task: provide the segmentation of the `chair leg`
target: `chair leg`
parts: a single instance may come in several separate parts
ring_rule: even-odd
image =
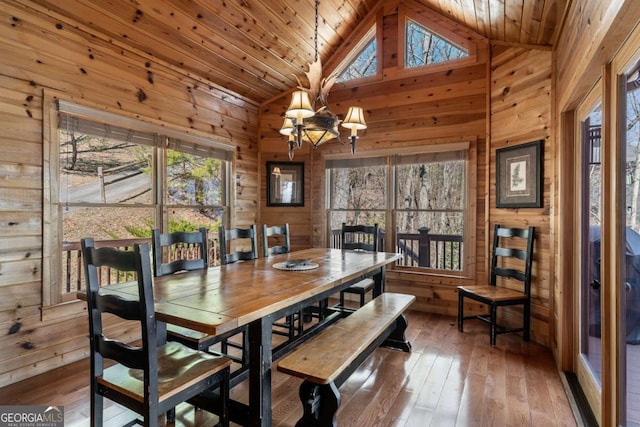
[[[339,304],[341,308],[344,308],[344,292],[340,292],[340,302]]]
[[[298,335],[301,335],[303,333],[304,323],[304,311],[300,311],[299,313],[298,311],[298,316],[297,331]]]
[[[95,392],[91,392],[91,406],[90,410],[91,414],[91,423],[92,427],[103,427],[103,396]]]
[[[464,299],[463,295],[462,295],[459,290],[458,301],[458,327],[459,331],[463,331],[463,327],[464,315],[463,311],[464,303]]]
[[[497,308],[494,304],[490,304],[490,343],[491,347],[496,345],[497,327],[496,323],[497,321]]]
[[[221,412],[219,415],[219,426],[224,427],[229,427],[229,397],[230,387],[229,383],[230,379],[230,369],[228,366],[223,372],[222,378],[220,386],[220,395],[222,403],[222,407]]]
[[[364,306],[365,302],[365,297],[366,293],[364,292],[363,291],[360,295],[360,307]]]
[[[176,412],[175,407],[166,412],[166,419],[167,423],[175,423]]]
[[[524,305],[523,314],[524,318],[523,321],[524,325],[523,326],[524,328],[523,337],[525,341],[529,341],[530,339],[530,304],[531,303],[527,302]]]
[[[242,333],[242,356],[243,366],[248,366],[249,364],[249,338],[248,329],[245,329]]]

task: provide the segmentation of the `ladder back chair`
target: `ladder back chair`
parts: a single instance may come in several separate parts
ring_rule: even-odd
[[[257,226],[254,224],[247,228],[232,228],[227,230],[222,224],[219,229],[220,261],[222,265],[226,265],[241,261],[246,261],[258,259],[258,243]],[[221,343],[221,353],[229,355],[229,347],[235,348],[240,350],[241,354],[239,360],[234,356],[229,356],[243,365],[248,366],[248,352],[249,346],[248,327],[241,327],[225,336]],[[248,240],[250,241],[250,250],[241,250],[229,251],[235,240]],[[236,342],[228,339],[237,334],[241,335],[241,343]]]
[[[291,248],[290,237],[289,224],[287,223],[281,226],[268,226],[265,224],[262,225],[262,241],[263,257],[267,257],[280,254],[289,253]],[[269,237],[276,239],[275,245],[269,247]]]
[[[233,228],[226,230],[223,225],[220,226],[219,231],[220,257],[220,263],[223,265],[229,264],[243,260],[254,260],[258,258],[258,252],[257,229],[255,224],[247,228]],[[240,240],[242,239],[246,239],[250,240],[251,250],[236,250],[230,251],[230,244],[235,240]]]
[[[154,261],[154,278],[186,271],[202,270],[208,268],[208,230],[202,226],[197,232],[183,232],[161,233],[159,229],[152,229],[152,249]],[[208,351],[210,346],[222,340],[222,338],[176,325],[167,324],[167,338],[171,341],[176,341],[196,350]]]
[[[159,426],[159,415],[172,410],[178,404],[197,397],[207,398],[203,393],[219,386],[221,403],[219,410],[220,425],[228,426],[229,375],[231,360],[226,358],[191,349],[177,342],[166,342],[166,324],[156,321],[153,295],[151,261],[148,243],[135,244],[132,251],[124,251],[109,247],[96,248],[93,239],[81,239],[82,254],[87,284],[87,306],[89,315],[91,415],[91,426],[103,426],[103,397],[107,398],[136,412],[144,418],[143,426]],[[103,266],[122,272],[135,272],[138,291],[138,299],[127,299],[114,294],[101,294],[99,284],[99,269]],[[135,347],[105,335],[102,318],[106,312],[125,320],[139,322],[142,343]],[[105,359],[112,360],[114,364],[105,369]]]
[[[262,223],[262,249],[263,257],[268,257],[281,254],[289,253],[291,248],[289,224],[287,223],[281,226],[268,226]],[[274,322],[273,325],[274,326],[273,333],[286,336],[290,339],[294,338],[296,333],[301,334],[303,330],[303,326],[301,313],[295,313],[295,314],[287,316],[284,322]],[[275,241],[273,246],[269,246],[269,240]],[[284,328],[286,333],[279,329]]]
[[[157,277],[176,273],[182,271],[188,271],[201,269],[205,269],[209,266],[208,255],[208,231],[205,227],[201,227],[197,232],[184,232],[162,233],[157,229],[152,229],[152,249],[154,261],[154,276]]]
[[[463,331],[464,320],[473,318],[487,322],[490,326],[490,344],[495,347],[497,334],[517,332],[523,332],[523,340],[529,341],[530,335],[531,278],[532,274],[533,251],[535,235],[535,226],[527,229],[515,228],[505,228],[496,223],[494,232],[489,285],[458,286],[458,330]],[[522,327],[512,328],[498,323],[497,307],[523,305],[523,322]],[[464,303],[465,297],[488,306],[489,313],[464,316]],[[501,286],[497,286],[497,277],[503,278]]]
[[[370,225],[346,225],[346,223],[342,223],[341,234],[342,249],[374,252],[378,252],[378,224]],[[373,291],[374,285],[373,279],[369,278],[358,282],[352,285],[348,288],[340,292],[340,307],[344,309],[344,293],[359,294],[360,302],[360,307],[364,306],[366,293]]]

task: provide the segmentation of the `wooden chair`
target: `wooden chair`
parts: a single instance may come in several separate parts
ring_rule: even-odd
[[[258,252],[257,229],[255,224],[247,228],[234,228],[227,230],[222,224],[219,229],[220,261],[222,265],[231,264],[240,261],[246,261],[258,259]],[[240,349],[241,353],[240,362],[243,366],[247,366],[248,362],[248,350],[249,346],[248,337],[248,331],[246,327],[242,327],[232,333],[228,334],[221,342],[221,352],[225,354],[229,354],[229,347]],[[249,239],[251,248],[248,250],[239,250],[228,252],[233,241],[241,239]],[[241,343],[229,340],[230,336],[241,334]]]
[[[265,224],[262,225],[262,251],[265,258],[270,256],[289,253],[291,248],[290,238],[289,223],[279,226],[268,226]],[[290,339],[294,338],[296,333],[301,334],[303,330],[303,326],[301,313],[297,313],[292,315],[287,316],[284,322],[274,322],[273,325],[274,326],[273,333],[286,336]],[[274,238],[278,239],[275,245],[269,247],[269,242],[270,238]],[[284,328],[286,332],[279,329]]]
[[[158,417],[183,402],[188,401],[215,387],[220,387],[221,405],[219,410],[220,424],[228,427],[229,374],[231,362],[228,358],[213,355],[191,349],[177,342],[166,342],[166,325],[155,320],[150,251],[148,243],[134,245],[133,251],[123,251],[108,247],[96,248],[93,239],[81,239],[81,245],[87,283],[87,306],[89,315],[91,414],[91,426],[103,426],[103,398],[106,397],[142,415],[144,426],[159,426]],[[112,294],[99,294],[99,268],[103,266],[120,272],[134,272],[138,287],[138,299],[131,300]],[[139,322],[141,331],[141,345],[134,347],[120,341],[106,337],[102,317],[107,312],[122,319]],[[112,360],[114,364],[105,369],[105,359]]]
[[[347,225],[342,222],[341,235],[342,249],[376,252],[378,251],[378,224],[371,225]],[[360,295],[360,308],[365,304],[365,297],[368,292],[372,292],[374,287],[374,281],[369,278],[358,282],[352,285],[348,288],[340,292],[340,301],[339,306],[344,308],[344,294],[348,293]]]
[[[198,232],[184,232],[162,233],[157,229],[152,229],[152,249],[154,261],[154,277],[175,274],[180,272],[204,269],[208,268],[208,242],[207,231],[206,227],[201,227]],[[167,324],[167,339],[171,341],[177,341],[193,349],[204,351],[208,351],[210,347],[223,339],[222,337],[210,335],[202,332],[175,325]]]
[[[523,332],[523,337],[526,342],[530,339],[530,308],[532,264],[535,227],[531,227],[527,229],[511,228],[504,228],[496,223],[494,233],[489,285],[476,286],[458,286],[458,329],[462,332],[464,319],[477,318],[490,324],[490,344],[495,347],[497,335],[514,332]],[[498,323],[497,314],[497,307],[523,305],[523,326],[519,328],[509,328]],[[465,297],[487,305],[490,313],[485,314],[464,316],[464,301]],[[510,286],[497,286],[497,277],[504,277],[504,285],[510,282]],[[516,269],[519,265],[522,269]]]
[[[207,235],[208,231],[205,227],[201,227],[197,232],[184,232],[162,233],[157,229],[152,229],[152,246],[154,261],[154,276],[158,277],[171,274],[182,271],[188,271],[208,268],[208,240]]]
[[[219,229],[220,259],[221,264],[224,265],[243,260],[253,260],[258,258],[258,246],[256,225],[255,224],[246,229],[240,228],[234,228],[227,230],[221,225]],[[231,241],[240,239],[250,239],[251,250],[237,251],[230,251],[229,244]]]
[[[263,257],[267,257],[279,254],[289,253],[291,248],[289,226],[286,222],[283,226],[268,226],[265,224],[262,225],[262,241]],[[283,243],[272,246],[269,246],[269,237],[279,237],[282,241],[277,241],[277,243]]]

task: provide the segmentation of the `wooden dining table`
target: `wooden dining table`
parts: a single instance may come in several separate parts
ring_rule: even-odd
[[[231,404],[231,420],[240,424],[255,426],[270,426],[272,421],[271,394],[271,366],[273,361],[286,353],[305,339],[311,332],[306,332],[296,339],[277,348],[272,347],[272,328],[274,321],[297,312],[342,290],[364,278],[370,277],[374,279],[374,297],[384,292],[385,267],[400,258],[399,253],[361,252],[322,248],[314,248],[271,257],[214,267],[202,270],[154,278],[154,295],[157,320],[185,327],[214,335],[220,335],[248,326],[249,342],[249,360],[247,368],[236,372],[232,379],[232,386],[249,378],[249,406],[233,400]],[[121,283],[102,287],[101,292],[133,296],[138,295],[136,285],[131,283]],[[303,270],[282,270],[275,267],[292,260],[304,260],[306,265]],[[344,314],[335,312],[309,330],[315,333]]]

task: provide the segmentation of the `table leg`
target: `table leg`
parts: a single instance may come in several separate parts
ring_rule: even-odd
[[[249,396],[250,426],[258,427],[259,426],[264,427],[271,426],[272,421],[271,394],[272,335],[272,326],[273,320],[269,317],[264,317],[249,324]]]
[[[379,272],[374,275],[373,277],[374,283],[373,296],[374,298],[378,296],[382,293],[384,292],[385,278],[385,271],[386,271],[384,267],[382,267]]]

